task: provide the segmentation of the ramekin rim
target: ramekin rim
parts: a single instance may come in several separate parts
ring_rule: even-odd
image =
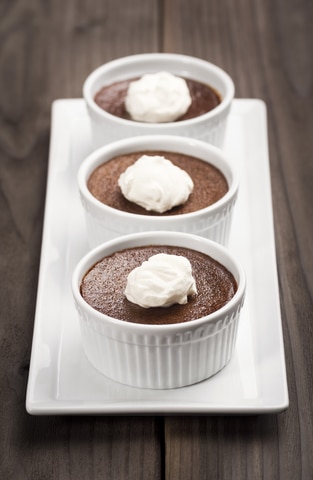
[[[123,326],[123,329],[130,331],[135,334],[143,334],[152,333],[159,334],[163,332],[169,334],[181,333],[186,330],[213,322],[218,317],[223,315],[226,316],[227,312],[231,312],[236,305],[244,300],[246,287],[246,275],[242,264],[228,248],[214,241],[194,234],[179,232],[149,231],[125,235],[108,241],[101,244],[87,252],[77,263],[72,272],[72,292],[74,299],[79,306],[103,323],[104,320],[112,326]],[[103,314],[92,307],[84,300],[80,292],[79,286],[84,273],[95,263],[106,255],[101,256],[101,252],[108,249],[133,240],[140,240],[139,246],[143,246],[142,240],[150,238],[149,245],[162,245],[157,239],[163,239],[168,235],[175,239],[189,239],[196,243],[204,243],[210,248],[216,249],[214,251],[205,253],[213,258],[216,251],[222,252],[233,263],[238,274],[237,289],[233,297],[224,306],[212,313],[203,317],[185,322],[158,325],[154,324],[141,324],[133,322],[128,322]],[[118,251],[118,249],[111,252]]]
[[[230,75],[223,69],[217,65],[211,62],[201,58],[182,54],[154,52],[152,53],[146,53],[123,56],[109,61],[97,67],[88,75],[83,84],[82,93],[88,107],[104,118],[108,119],[124,126],[134,126],[139,124],[142,129],[148,129],[152,127],[155,129],[166,127],[170,129],[175,128],[179,125],[186,126],[197,124],[209,119],[217,117],[229,107],[235,95],[235,85]],[[184,120],[178,122],[156,123],[137,122],[133,120],[124,119],[116,116],[105,111],[95,103],[90,91],[93,80],[99,76],[108,68],[118,65],[122,62],[130,62],[138,60],[153,59],[160,59],[162,58],[170,60],[173,59],[182,60],[203,65],[204,67],[209,68],[222,78],[226,86],[226,94],[222,99],[221,103],[212,110],[206,113],[190,119]]]
[[[232,163],[227,154],[223,150],[216,146],[198,139],[176,135],[143,135],[115,141],[111,143],[98,148],[89,154],[83,161],[78,169],[77,178],[78,187],[81,194],[84,198],[96,208],[100,209],[104,212],[113,213],[119,218],[124,219],[131,219],[139,221],[166,223],[180,219],[188,219],[197,218],[208,213],[214,214],[224,206],[228,204],[230,200],[236,196],[239,188],[239,175],[237,169]],[[178,144],[193,144],[208,151],[219,157],[222,164],[221,172],[225,176],[225,170],[228,169],[230,173],[231,179],[228,189],[224,196],[214,203],[196,211],[175,215],[169,215],[163,214],[162,216],[144,215],[122,211],[103,203],[93,196],[87,186],[87,181],[92,171],[102,162],[98,160],[106,153],[112,151],[113,157],[115,148],[128,146],[134,148],[142,142],[148,143],[153,142],[160,143],[164,140],[171,141]],[[207,162],[202,157],[198,159]],[[209,160],[207,163],[213,164]]]

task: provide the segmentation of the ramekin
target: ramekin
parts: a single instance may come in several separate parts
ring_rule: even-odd
[[[229,75],[219,67],[209,62],[199,58],[179,54],[157,53],[146,53],[123,57],[109,62],[95,69],[86,79],[83,86],[83,94],[91,120],[92,135],[94,149],[118,139],[140,135],[161,134],[181,135],[201,139],[218,146],[223,145],[227,120],[235,90],[233,81]],[[111,84],[117,81],[138,77],[146,73],[158,72],[159,71],[167,71],[176,75],[196,80],[209,85],[220,93],[222,100],[218,106],[209,112],[195,118],[177,122],[161,123],[145,123],[122,119],[106,112],[95,103],[94,96],[103,86]]]
[[[72,286],[74,300],[79,316],[82,343],[86,356],[94,367],[105,376],[120,383],[142,388],[165,389],[187,386],[201,381],[215,374],[228,364],[234,353],[239,320],[245,294],[245,274],[243,268],[228,249],[212,241],[193,235],[176,232],[146,232],[146,233],[124,236],[101,245],[92,250],[79,261],[73,273]],[[118,320],[103,314],[92,308],[83,298],[80,293],[80,287],[83,276],[94,264],[104,257],[123,249],[145,245],[171,245],[189,248],[207,254],[225,266],[234,276],[238,285],[237,291],[232,299],[223,307],[210,315],[184,323],[169,325],[144,325]]]
[[[144,231],[178,231],[200,235],[218,242],[226,246],[228,241],[233,213],[239,189],[239,180],[234,164],[221,149],[199,140],[184,137],[151,135],[121,140],[100,148],[93,152],[83,160],[78,172],[78,185],[85,215],[87,238],[91,247],[119,236]],[[210,206],[194,212],[184,214],[155,216],[134,214],[118,210],[103,204],[92,195],[87,186],[88,177],[96,167],[118,155],[139,151],[152,150],[159,150],[177,152],[196,157],[210,163],[219,169],[224,175],[228,183],[228,192],[219,200]]]

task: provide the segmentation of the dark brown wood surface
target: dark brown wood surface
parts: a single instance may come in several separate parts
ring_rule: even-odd
[[[6,480],[113,479],[136,479],[308,480],[313,478],[313,317],[312,310],[313,276],[313,3],[309,0],[153,0],[65,0],[45,1],[1,0],[0,5],[0,288],[1,304],[0,349],[0,477]],[[80,97],[84,78],[98,65],[119,56],[152,51],[183,53],[207,59],[225,69],[234,78],[237,98],[262,98],[268,106],[269,144],[279,281],[290,403],[288,410],[282,414],[239,417],[183,417],[31,417],[25,411],[25,401],[35,308],[44,208],[50,129],[51,102],[58,98]]]

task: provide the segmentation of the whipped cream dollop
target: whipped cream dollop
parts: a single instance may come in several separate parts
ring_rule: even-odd
[[[182,78],[174,75],[168,72],[157,72],[159,73],[144,74],[141,78],[130,83],[125,100],[125,106],[132,119],[141,122],[155,123],[170,122],[174,121],[187,112],[191,102],[191,96],[186,81]]]
[[[170,160],[158,155],[142,155],[136,162],[128,167],[120,176],[118,180],[118,184],[121,189],[122,193],[128,200],[141,206],[147,210],[162,213],[169,210],[175,206],[185,203],[193,189],[193,181],[187,172],[173,164]]]
[[[197,293],[196,283],[192,275],[192,268],[188,259],[182,256],[166,254],[160,253],[152,256],[140,266],[132,270],[128,275],[126,288],[124,293],[129,301],[138,305],[144,308],[157,307],[167,307],[176,303],[181,304],[186,304],[188,300],[188,296]]]

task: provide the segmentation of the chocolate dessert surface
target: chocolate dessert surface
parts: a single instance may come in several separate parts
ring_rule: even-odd
[[[221,103],[221,98],[218,92],[217,92],[210,86],[194,80],[185,78],[191,96],[192,102],[187,112],[176,120],[177,121],[185,120],[197,117],[210,111]],[[130,82],[138,79],[134,78],[116,82],[110,85],[104,86],[101,90],[97,92],[94,98],[96,104],[104,110],[113,115],[128,120],[132,120],[125,107],[125,99]]]
[[[118,156],[104,163],[95,169],[90,176],[88,180],[88,188],[95,198],[107,205],[116,209],[135,214],[160,216],[161,215],[176,215],[194,212],[213,204],[223,197],[228,192],[228,183],[221,171],[212,165],[204,161],[191,156],[178,153],[159,151],[141,151]],[[184,204],[177,206],[162,214],[157,212],[149,211],[138,205],[126,199],[123,195],[118,184],[118,179],[121,174],[126,168],[134,163],[141,155],[158,155],[163,156],[169,160],[175,165],[186,171],[192,178],[194,185],[193,191],[188,199]]]
[[[223,266],[207,255],[188,248],[181,247],[153,245],[126,249],[115,253],[102,259],[87,272],[81,283],[81,294],[87,303],[100,312],[114,318],[128,322],[144,324],[172,324],[186,322],[203,317],[219,309],[231,300],[237,289],[237,284],[232,274]],[[128,274],[135,268],[139,266],[146,260],[157,253],[164,253],[174,255],[182,255],[190,261],[194,278],[197,286],[197,294],[190,296],[187,304],[183,305],[176,304],[169,307],[161,307],[143,308],[128,301],[124,294]]]

